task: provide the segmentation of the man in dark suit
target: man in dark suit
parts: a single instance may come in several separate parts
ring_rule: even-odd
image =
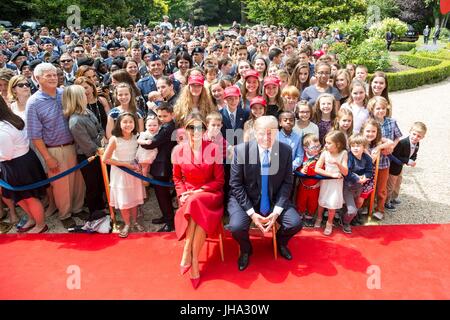
[[[172,173],[171,152],[176,143],[175,139],[172,139],[172,135],[175,129],[175,124],[173,120],[173,109],[167,102],[163,102],[156,110],[157,115],[162,124],[160,130],[152,140],[151,144],[141,146],[145,149],[153,149],[157,148],[158,152],[156,157],[150,168],[150,173],[155,180],[166,182],[170,182],[172,179]],[[159,207],[162,213],[162,217],[151,220],[153,224],[164,224],[157,232],[169,232],[174,230],[174,210],[172,204],[171,188],[169,187],[154,185],[155,195],[156,195]]]
[[[230,221],[228,227],[231,231],[233,237],[239,244],[241,253],[237,263],[240,271],[244,270],[248,265],[249,257],[252,253],[252,248],[249,238],[249,227],[252,221],[258,228],[264,232],[270,231],[274,223],[278,222],[281,226],[276,234],[279,252],[282,257],[291,260],[292,256],[287,246],[288,242],[302,227],[302,219],[289,199],[293,183],[292,160],[292,152],[290,147],[276,140],[278,129],[278,122],[274,116],[263,116],[256,120],[254,126],[256,139],[239,145],[235,147],[235,156],[231,166],[230,189],[230,197],[228,203],[228,211],[230,215]]]

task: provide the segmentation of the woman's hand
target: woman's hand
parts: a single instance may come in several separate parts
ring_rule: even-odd
[[[179,200],[181,205],[185,205],[184,204],[192,193],[192,191],[187,191],[183,193],[182,193]]]

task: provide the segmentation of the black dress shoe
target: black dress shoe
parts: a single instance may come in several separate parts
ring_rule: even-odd
[[[151,220],[152,224],[164,224],[166,223],[166,219],[165,221],[164,217],[159,217],[161,218],[155,218]]]
[[[239,257],[238,261],[238,265],[239,271],[243,271],[244,270],[248,267],[249,261],[249,256],[251,256],[247,253],[242,253]]]
[[[170,232],[174,231],[174,226],[169,224],[164,224],[164,226],[160,228],[157,232]]]
[[[286,246],[280,245],[279,248],[280,255],[284,258],[288,260],[292,260],[292,256],[289,250]]]

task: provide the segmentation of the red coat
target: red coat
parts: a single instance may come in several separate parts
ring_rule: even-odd
[[[179,240],[183,239],[188,225],[189,219],[191,218],[206,231],[207,234],[212,234],[216,232],[222,216],[224,208],[223,199],[224,174],[222,153],[216,144],[206,141],[202,141],[202,154],[201,159],[194,160],[193,154],[188,142],[177,145],[172,152],[173,174],[173,178],[178,198],[186,191],[204,189],[199,193],[191,194],[187,200],[177,211],[175,217],[175,228],[177,236]]]

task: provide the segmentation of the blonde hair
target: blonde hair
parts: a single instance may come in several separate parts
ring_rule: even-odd
[[[23,81],[29,83],[26,77],[22,75],[14,75],[9,81],[7,95],[8,99],[12,101],[16,101],[17,100],[17,96],[13,89],[17,84]]]
[[[308,147],[310,144],[315,143],[320,143],[319,137],[316,135],[312,133],[309,133],[305,135],[303,139],[303,147]]]
[[[368,145],[369,144],[366,138],[360,133],[355,133],[348,138],[348,145],[351,146],[356,144],[357,145],[361,145],[366,148]]]
[[[425,135],[427,131],[427,129],[426,125],[422,122],[414,122],[412,126],[410,130],[410,131],[414,130],[419,132]]]
[[[351,125],[348,130],[349,133],[353,132],[353,114],[351,110],[346,108],[341,108],[338,112],[336,118],[334,122],[333,129],[337,130],[341,130],[341,128],[339,126],[339,122],[342,117],[346,116],[350,116],[352,117],[352,121]]]
[[[282,97],[289,96],[293,96],[299,98],[300,96],[300,92],[297,87],[296,87],[292,85],[287,85],[282,91],[281,95]]]
[[[373,113],[376,105],[384,105],[386,108],[386,117],[390,117],[391,115],[391,108],[389,103],[387,99],[381,96],[375,96],[369,100],[367,104],[367,108],[369,112],[369,113],[373,118]]]
[[[182,89],[180,96],[177,101],[174,107],[174,117],[178,125],[179,126],[183,126],[187,116],[193,112],[194,104],[193,98],[190,90],[190,86],[188,85]],[[204,86],[200,95],[198,106],[199,112],[203,120],[207,118],[205,117],[210,113],[217,110],[217,106],[214,105],[210,97],[208,92]]]
[[[206,116],[206,122],[207,126],[211,121],[215,120],[220,121],[224,120],[222,118],[222,116],[218,111],[214,111],[210,113]]]
[[[65,88],[63,92],[62,100],[62,104],[64,107],[64,113],[65,117],[69,118],[72,114],[82,114],[86,112],[86,105],[84,104],[86,101],[85,93],[85,89],[80,85],[72,85]]]

